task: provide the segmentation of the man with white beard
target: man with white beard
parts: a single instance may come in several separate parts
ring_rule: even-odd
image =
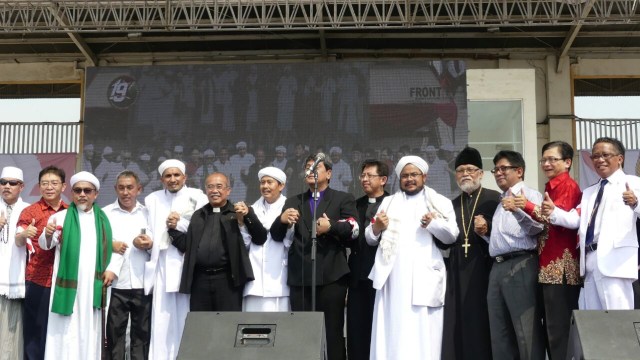
[[[145,198],[145,204],[149,213],[148,223],[154,236],[150,261],[145,264],[145,271],[144,278],[151,281],[144,281],[145,295],[153,291],[151,335],[149,358],[154,359],[174,359],[177,355],[187,314],[189,310],[189,295],[179,293],[183,262],[183,254],[170,244],[168,229],[174,229],[186,233],[193,213],[198,209],[208,203],[207,197],[201,190],[186,187],[185,163],[175,159],[169,159],[160,164],[158,169],[164,189],[153,192]]]
[[[384,199],[374,219],[366,229],[365,238],[370,245],[379,245],[374,265],[369,277],[377,290],[374,308],[371,348],[371,359],[425,359],[440,360],[441,349],[445,291],[446,271],[442,255],[436,244],[436,238],[446,244],[454,243],[459,232],[451,201],[425,185],[427,178],[428,165],[422,158],[415,156],[405,156],[396,164],[395,171],[400,181],[400,191]]]
[[[38,239],[39,246],[44,250],[55,249],[55,260],[53,270],[53,280],[44,359],[101,359],[103,326],[100,320],[101,308],[106,305],[104,301],[103,275],[111,258],[112,246],[112,235],[110,223],[106,215],[95,202],[100,188],[100,181],[92,174],[84,171],[76,174],[70,179],[73,195],[73,202],[68,208],[50,216],[46,227]]]
[[[446,303],[444,321],[442,358],[446,360],[467,359],[492,359],[487,302],[487,292],[489,275],[493,261],[488,252],[488,244],[486,240],[490,234],[493,215],[500,201],[500,194],[496,191],[482,187],[483,172],[481,155],[475,148],[466,147],[455,159],[455,174],[457,184],[462,193],[452,201],[459,232],[456,242],[451,246],[447,271]]]

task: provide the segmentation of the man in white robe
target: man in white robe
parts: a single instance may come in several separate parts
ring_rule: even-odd
[[[2,350],[3,354],[0,358],[5,359],[23,359],[23,303],[25,295],[25,283],[26,253],[24,242],[17,239],[17,224],[21,213],[29,204],[23,201],[20,195],[24,189],[23,171],[17,167],[5,166],[0,175],[0,188],[1,192],[0,209],[0,337],[3,345]]]
[[[416,156],[404,156],[395,167],[401,190],[383,200],[375,218],[365,230],[365,238],[370,245],[379,245],[374,265],[369,277],[373,282],[373,287],[377,290],[374,308],[371,344],[371,359],[393,359],[440,360],[441,348],[446,272],[442,256],[436,245],[436,238],[446,244],[454,243],[459,232],[453,207],[449,200],[425,185],[427,177],[428,165],[424,160]]]
[[[261,246],[251,242],[251,236],[247,231],[242,232],[245,245],[249,250],[249,256],[255,279],[245,285],[243,296],[243,311],[248,312],[285,312],[290,311],[289,296],[290,291],[287,282],[287,268],[288,250],[292,242],[293,228],[291,228],[283,242],[275,242],[269,232],[266,242]],[[264,167],[258,173],[259,186],[262,196],[251,206],[264,227],[269,230],[275,219],[281,215],[286,198],[282,193],[286,183],[286,173],[277,167]]]
[[[145,204],[149,213],[148,223],[154,238],[150,261],[145,264],[145,271],[144,278],[152,280],[144,282],[145,294],[153,293],[151,336],[149,355],[149,359],[176,359],[187,314],[189,310],[189,295],[179,293],[179,289],[183,263],[183,255],[174,246],[170,246],[170,239],[167,232],[169,228],[186,233],[193,212],[208,203],[207,197],[201,190],[186,187],[185,164],[179,160],[171,159],[163,162],[158,169],[164,189],[153,192],[145,198]]]
[[[55,259],[53,271],[54,286],[52,290],[45,351],[45,359],[63,359],[67,360],[78,359],[101,359],[102,339],[101,307],[106,305],[100,301],[105,298],[99,293],[102,289],[103,280],[96,278],[97,272],[103,272],[109,261],[111,253],[111,230],[107,217],[98,206],[94,205],[101,184],[94,175],[84,171],[76,174],[71,178],[70,183],[73,190],[73,203],[69,208],[50,216],[46,227],[38,241],[40,248],[47,250],[55,248]],[[76,278],[66,276],[68,268],[78,265]],[[65,253],[71,253],[77,256],[77,261],[65,261]],[[78,239],[72,240],[73,232],[79,234]],[[70,283],[76,281],[75,290]],[[65,245],[73,248],[65,250]],[[76,213],[78,218],[72,219]],[[96,265],[98,256],[100,262]]]

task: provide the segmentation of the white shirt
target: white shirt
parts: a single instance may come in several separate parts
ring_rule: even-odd
[[[152,237],[151,231],[147,221],[148,215],[147,209],[137,201],[133,210],[129,212],[121,208],[118,199],[115,202],[103,208],[103,210],[109,219],[111,225],[113,237],[113,241],[120,241],[126,243],[128,247],[124,255],[113,253],[109,264],[107,270],[113,272],[118,278],[113,282],[112,286],[117,289],[142,289],[144,284],[144,269],[145,263],[149,260],[150,255],[147,251],[138,249],[133,246],[133,241],[136,236],[140,234],[142,229],[145,229],[147,235]]]

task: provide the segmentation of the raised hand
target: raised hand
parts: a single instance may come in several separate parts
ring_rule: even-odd
[[[626,189],[623,193],[623,199],[624,203],[632,208],[632,209],[636,207],[638,201],[636,196],[632,189],[630,187],[628,183],[625,184],[626,188]]]
[[[317,235],[322,235],[328,232],[331,227],[330,220],[326,214],[327,213],[323,213],[322,217],[318,218],[317,222],[317,226],[316,231],[317,229]]]
[[[290,227],[296,224],[296,223],[299,219],[299,211],[293,208],[287,208],[281,215],[280,219],[281,223],[286,224]]]
[[[47,224],[47,225],[45,228],[45,237],[49,240],[51,240],[51,238],[54,232],[59,229],[56,222],[56,218],[53,218],[52,222]]]
[[[140,234],[134,238],[133,243],[134,247],[141,250],[147,250],[151,249],[153,245],[153,241],[148,235],[144,234]]]
[[[480,236],[484,236],[487,235],[488,231],[488,224],[486,220],[482,214],[481,214],[474,216],[474,232]]]
[[[384,210],[381,210],[376,216],[374,219],[375,220],[372,225],[372,229],[375,235],[379,235],[382,231],[386,230],[389,224],[389,219],[387,215]]]
[[[27,238],[34,238],[37,232],[37,229],[35,225],[36,222],[35,219],[32,219],[32,221],[30,225],[24,230],[24,233]]]
[[[524,209],[527,203],[527,199],[524,193],[523,189],[521,189],[519,194],[518,195],[513,197],[514,201],[514,206],[517,208]]]
[[[517,210],[517,206],[516,208],[515,203],[514,197],[511,191],[511,189],[509,189],[506,195],[502,198],[501,203],[503,207],[504,210],[508,211],[513,212]]]
[[[541,212],[543,216],[549,217],[555,208],[555,205],[553,201],[550,197],[548,193],[549,192],[545,192],[545,196],[543,201],[541,205]]]

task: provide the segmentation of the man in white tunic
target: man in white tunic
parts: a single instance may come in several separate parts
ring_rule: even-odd
[[[186,187],[185,163],[175,159],[171,159],[163,162],[158,169],[164,189],[153,192],[145,198],[145,204],[149,213],[148,223],[154,238],[150,261],[145,264],[144,284],[145,294],[150,294],[153,288],[151,335],[149,358],[154,359],[175,359],[177,355],[187,314],[189,310],[189,295],[179,293],[179,289],[183,263],[183,255],[174,246],[170,246],[170,240],[167,232],[169,228],[186,233],[193,212],[208,203],[207,197],[201,190]]]
[[[73,203],[66,209],[51,216],[44,231],[39,238],[39,246],[46,250],[55,248],[55,259],[53,271],[54,287],[52,292],[45,351],[45,359],[101,359],[102,329],[100,308],[104,307],[103,298],[103,274],[110,260],[112,250],[111,246],[112,238],[110,225],[107,217],[95,202],[100,186],[98,179],[90,173],[82,171],[74,175],[70,181],[73,192]]]
[[[243,311],[253,312],[274,311],[286,312],[290,310],[289,297],[289,288],[287,284],[287,268],[288,250],[292,240],[293,228],[290,228],[283,242],[275,242],[269,233],[266,241],[262,246],[251,242],[251,237],[247,232],[243,232],[244,241],[249,250],[249,255],[255,279],[247,283],[244,288]],[[276,167],[265,167],[258,172],[259,185],[262,196],[251,206],[264,227],[269,230],[276,218],[280,216],[286,197],[281,194],[286,184],[286,174],[280,169]]]
[[[0,338],[2,342],[2,359],[22,359],[23,355],[23,303],[25,295],[25,281],[26,253],[24,242],[16,241],[16,232],[18,220],[23,209],[30,205],[23,201],[20,195],[24,188],[23,172],[19,168],[8,166],[3,168],[0,177],[1,200],[0,205],[0,319]]]
[[[375,218],[366,229],[365,238],[370,245],[379,245],[374,265],[369,277],[377,290],[374,308],[371,347],[371,359],[440,359],[446,277],[446,271],[442,256],[436,245],[436,239],[447,244],[454,243],[459,232],[453,207],[449,200],[425,185],[429,165],[418,156],[405,156],[396,164],[395,171],[400,181],[401,190],[383,200]]]

